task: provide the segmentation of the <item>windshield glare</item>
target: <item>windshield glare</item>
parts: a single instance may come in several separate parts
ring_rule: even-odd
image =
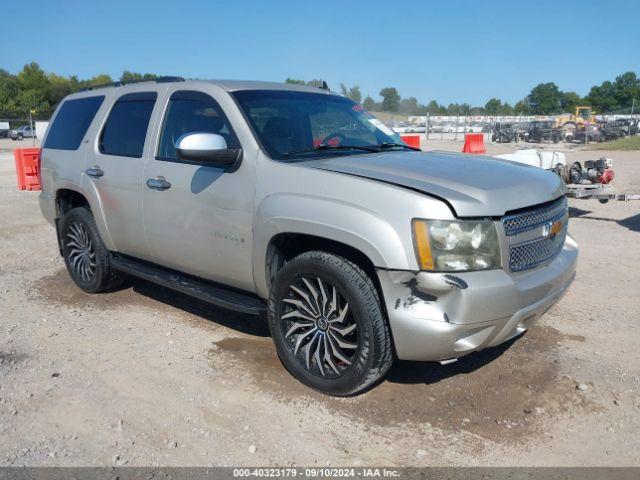
[[[385,143],[403,143],[398,135],[350,99],[333,94],[274,90],[248,90],[236,92],[233,94],[251,125],[260,142],[271,158],[284,161],[306,160],[329,155],[345,155],[366,154],[361,150],[315,150],[318,146],[327,145],[342,148],[347,146],[372,147]]]

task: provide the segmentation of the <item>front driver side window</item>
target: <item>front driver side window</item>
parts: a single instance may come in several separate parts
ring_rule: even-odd
[[[228,148],[233,149],[241,147],[233,131],[229,122],[218,103],[210,96],[201,92],[193,91],[178,91],[173,93],[169,101],[162,129],[156,158],[162,160],[178,160],[175,148],[175,144],[179,137],[187,133],[215,133],[225,138]]]

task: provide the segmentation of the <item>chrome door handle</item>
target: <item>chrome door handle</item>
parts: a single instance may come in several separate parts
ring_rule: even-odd
[[[171,188],[171,183],[167,181],[163,176],[159,176],[154,179],[147,179],[146,184],[150,189],[161,191]]]
[[[98,178],[103,176],[104,175],[104,171],[98,166],[94,166],[94,167],[86,169],[85,172],[88,176],[95,178]]]

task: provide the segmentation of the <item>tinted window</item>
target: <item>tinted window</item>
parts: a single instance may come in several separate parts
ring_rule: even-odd
[[[101,105],[105,97],[103,96],[97,96],[72,100],[68,100],[63,103],[50,128],[45,141],[44,148],[52,149],[71,150],[77,150],[79,147],[97,111]]]
[[[157,157],[160,159],[177,160],[175,145],[178,138],[187,133],[213,133],[221,135],[225,138],[228,148],[240,148],[239,143],[227,119],[218,103],[210,96],[201,92],[189,91],[180,91],[174,93],[170,98],[161,133]]]
[[[355,149],[333,150],[317,149],[319,145],[336,146],[351,146],[374,147],[383,143],[402,143],[398,135],[351,100],[337,95],[321,93],[270,90],[258,91],[246,90],[233,93],[235,97],[261,143],[272,158],[287,161],[325,155],[334,155],[363,154],[362,150]]]
[[[105,154],[123,156],[138,157],[142,156],[145,139],[150,119],[157,95],[155,92],[142,92],[124,95],[115,103],[110,113],[102,133],[100,144],[100,151]]]

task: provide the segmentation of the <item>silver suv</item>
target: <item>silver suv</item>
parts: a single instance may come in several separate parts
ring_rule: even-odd
[[[419,152],[405,145],[393,131],[350,100],[325,89],[270,83],[231,81],[186,81],[174,77],[148,82],[102,87],[70,95],[59,105],[43,142],[41,210],[58,232],[60,252],[75,283],[86,292],[102,292],[116,288],[128,273],[227,308],[253,315],[267,313],[270,330],[282,363],[300,381],[327,394],[345,396],[364,390],[386,375],[394,358],[445,363],[481,349],[498,345],[524,332],[561,298],[573,279],[579,247],[567,233],[568,211],[564,186],[555,174],[497,159],[443,152]]]
[[[13,141],[17,140],[21,141],[25,138],[36,138],[36,131],[29,125],[23,125],[15,129],[9,130],[8,135]]]

